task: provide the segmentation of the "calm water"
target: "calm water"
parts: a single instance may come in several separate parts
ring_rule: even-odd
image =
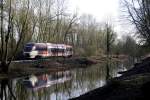
[[[107,71],[109,71],[110,76],[111,77],[116,77],[120,75],[118,74],[117,73],[117,72],[125,70],[129,67],[128,63],[122,62],[112,62],[110,63],[103,63],[95,65],[90,66],[86,68],[78,68],[61,72],[52,73],[35,76],[36,75],[31,75],[27,77],[22,78],[18,78],[11,80],[2,80],[0,83],[1,87],[1,91],[3,91],[3,95],[1,95],[1,100],[3,97],[3,100],[10,100],[15,98],[18,100],[66,100],[70,98],[76,97],[89,91],[102,86],[106,84]]]

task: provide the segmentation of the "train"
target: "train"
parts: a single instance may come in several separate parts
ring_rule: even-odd
[[[40,58],[55,57],[71,57],[73,54],[73,47],[71,45],[63,44],[46,43],[28,43],[24,46],[23,53],[24,57],[27,58],[31,58],[31,59],[36,58]]]

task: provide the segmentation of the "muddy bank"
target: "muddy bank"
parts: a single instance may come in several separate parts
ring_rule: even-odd
[[[125,72],[119,72],[123,75],[121,77],[110,79],[104,87],[98,88],[85,94],[80,96],[76,98],[70,99],[73,100],[149,100],[150,98],[150,94],[149,96],[150,90],[150,58],[145,58],[147,59],[144,59],[140,62],[133,65],[135,66],[131,69]]]

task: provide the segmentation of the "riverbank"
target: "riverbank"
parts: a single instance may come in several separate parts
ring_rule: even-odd
[[[63,58],[57,58],[59,57],[55,58],[46,59],[30,60],[21,60],[13,61],[10,66],[9,73],[7,74],[1,72],[0,75],[0,79],[8,78],[11,79],[16,77],[20,77],[33,74],[38,74],[49,73],[68,70],[75,68],[85,68],[93,64],[102,63],[106,61],[108,59],[105,57],[97,57],[93,56],[95,57],[79,57]],[[120,57],[121,58],[112,57],[111,59],[115,61],[121,61],[125,59]]]
[[[74,68],[84,68],[97,63],[95,60],[89,58],[81,57],[74,57],[70,58],[54,58],[46,59],[30,60],[23,60],[13,61],[10,66],[9,72],[10,73],[6,74],[2,72],[0,74],[0,79],[9,78],[11,79],[16,77],[20,77],[28,75],[35,74],[50,73],[55,72],[68,70]]]
[[[133,68],[129,70],[124,72],[120,72],[121,75],[122,73],[122,76],[117,78],[114,78],[108,81],[106,85],[103,87],[98,88],[94,90],[80,96],[76,98],[70,99],[73,100],[149,100],[150,98],[150,94],[149,96],[150,90],[150,57],[147,58],[142,60],[141,62],[134,64],[134,66]]]

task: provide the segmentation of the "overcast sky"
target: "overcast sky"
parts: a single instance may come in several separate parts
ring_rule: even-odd
[[[94,16],[97,20],[97,21],[102,22],[106,22],[104,21],[110,20],[113,24],[115,31],[118,33],[119,37],[122,35],[125,30],[128,30],[123,28],[122,28],[120,20],[120,3],[119,5],[120,1],[119,3],[120,0],[70,0],[69,6],[70,4],[70,9],[74,10],[76,9],[79,14],[79,15],[84,14],[90,14]]]
[[[96,17],[97,20],[101,21],[105,19],[107,15],[109,18],[110,16],[113,17],[115,16],[116,17],[118,16],[119,0],[70,0],[71,2],[71,4],[70,4],[73,9],[74,9],[78,8],[77,9],[80,14],[83,13],[91,14]]]

